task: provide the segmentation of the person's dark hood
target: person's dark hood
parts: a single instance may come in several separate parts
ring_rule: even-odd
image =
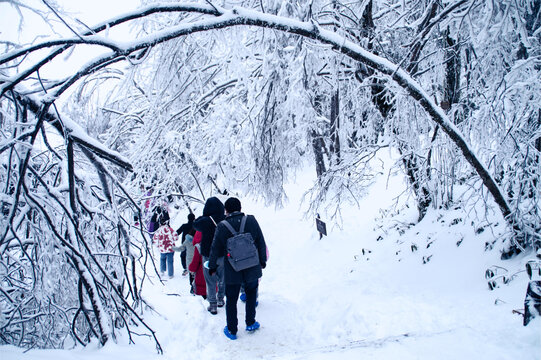
[[[222,202],[216,197],[212,197],[208,198],[205,204],[203,211],[203,216],[212,216],[216,219],[220,219],[224,217],[224,206]]]

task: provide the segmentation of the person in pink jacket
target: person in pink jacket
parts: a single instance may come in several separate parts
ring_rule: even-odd
[[[160,252],[160,272],[162,276],[165,274],[165,270],[167,269],[169,278],[174,278],[174,269],[173,265],[174,259],[174,249],[175,243],[178,239],[178,235],[169,225],[169,218],[168,213],[165,217],[163,213],[159,220],[160,226],[153,236],[153,240],[157,245]]]

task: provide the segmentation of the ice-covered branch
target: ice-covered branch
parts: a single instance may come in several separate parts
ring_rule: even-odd
[[[44,120],[51,124],[60,134],[64,134],[64,131],[67,131],[76,143],[80,145],[88,148],[103,158],[129,171],[132,171],[132,165],[123,156],[107,148],[94,139],[87,135],[75,122],[71,121],[67,118],[59,119],[56,114],[51,111],[48,111],[43,114]],[[20,102],[28,107],[28,109],[37,115],[40,114],[41,109],[39,101],[29,96],[18,95]]]
[[[128,53],[134,52],[149,46],[153,46],[178,37],[199,32],[207,31],[242,25],[246,25],[269,28],[303,36],[332,46],[336,51],[344,54],[375,69],[380,72],[389,76],[399,85],[407,91],[425,110],[435,123],[439,125],[460,150],[466,159],[479,175],[483,182],[494,198],[506,219],[511,213],[510,207],[494,179],[465,140],[460,132],[443,111],[408,73],[390,61],[369,51],[331,31],[322,28],[310,22],[303,22],[274,15],[261,13],[253,10],[236,7],[230,10],[223,10],[223,15],[187,24],[183,24],[166,29],[138,40],[124,50]]]

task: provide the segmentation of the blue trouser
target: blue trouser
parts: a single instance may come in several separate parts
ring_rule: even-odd
[[[210,304],[217,304],[218,299],[223,300],[225,295],[224,270],[224,257],[217,258],[217,266],[216,273],[211,276],[207,268],[203,267],[205,281],[206,283],[207,295],[207,299]],[[204,263],[210,259],[207,257],[203,256],[203,261]]]
[[[231,334],[236,334],[238,330],[237,307],[237,303],[240,291],[241,284],[226,284],[226,311],[227,325],[228,329]],[[256,302],[258,286],[258,280],[257,280],[243,284],[246,295],[246,299],[245,322],[247,326],[253,325],[255,323],[256,307]]]
[[[172,253],[161,253],[160,258],[160,270],[161,272],[165,272],[167,266],[168,274],[171,278],[174,274],[173,262],[174,260],[174,252],[170,252]]]

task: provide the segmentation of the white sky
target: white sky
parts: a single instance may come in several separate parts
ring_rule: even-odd
[[[43,41],[45,37],[59,38],[52,31],[39,16],[26,9],[21,8],[21,13],[12,5],[7,2],[0,2],[0,40],[6,40],[21,44]],[[140,6],[140,0],[56,0],[73,19],[66,21],[72,26],[78,26],[74,19],[79,20],[90,27],[105,20],[135,9]],[[76,51],[66,55],[62,58],[58,58],[52,63],[42,69],[41,75],[47,77],[50,73],[54,77],[63,77],[77,69],[82,65],[99,54],[94,47],[78,46]],[[129,27],[118,26],[116,31],[108,34],[116,39],[121,37],[125,41],[129,41]],[[56,32],[64,36],[70,37],[74,34],[61,22],[57,21],[54,26]],[[41,0],[21,0],[26,4],[35,8],[46,8]],[[36,59],[49,52],[49,50],[36,53]],[[29,57],[22,66],[33,63],[33,57]]]
[[[57,0],[58,3],[75,18],[80,20],[90,26],[111,17],[137,8],[140,4],[140,0]],[[17,10],[8,2],[0,2],[0,39],[5,39],[16,40],[21,17]],[[22,29],[23,37],[18,39],[21,41],[29,41],[33,36],[50,33],[50,31],[39,17],[27,10],[23,9],[22,14],[24,18],[22,24]],[[23,1],[33,7],[44,8],[44,4],[39,0]],[[57,31],[64,33],[67,31],[64,26],[57,26]]]
[[[134,9],[138,7],[141,1],[137,0],[61,0],[56,1],[63,6],[67,10],[74,13],[78,13],[77,18],[89,25],[100,22],[105,18],[111,17]]]

